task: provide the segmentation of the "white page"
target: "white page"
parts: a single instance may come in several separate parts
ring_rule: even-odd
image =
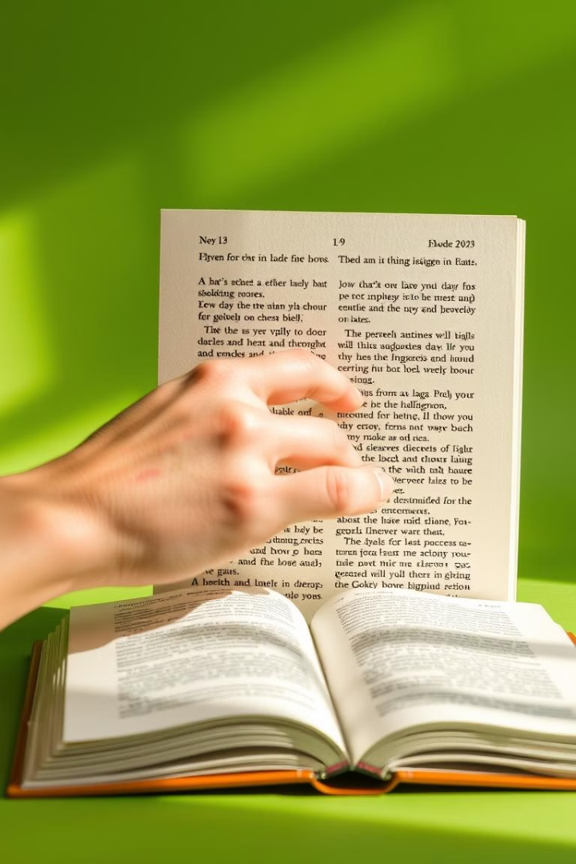
[[[163,211],[162,218],[159,378],[161,382],[181,374],[206,357],[247,356],[304,345],[345,372],[366,396],[367,404],[358,414],[337,418],[367,462],[381,463],[396,479],[394,499],[377,513],[351,519],[294,526],[227,566],[198,576],[200,588],[211,579],[233,586],[236,581],[269,584],[295,601],[309,618],[323,599],[346,587],[401,587],[496,599],[514,599],[517,550],[524,224],[513,217],[218,211]],[[274,406],[275,412],[318,414],[319,405]]]
[[[245,717],[277,718],[302,723],[321,731],[340,748],[344,746],[308,628],[296,607],[279,594],[247,589],[227,592],[181,590],[152,597],[75,608],[71,610],[65,697],[64,742],[94,741],[173,728],[183,725]]]
[[[567,635],[538,604],[467,600],[402,591],[371,591],[359,590],[345,592],[329,601],[316,613],[311,628],[354,763],[361,760],[368,749],[382,738],[395,736],[412,726],[443,724],[452,741],[456,740],[455,724],[478,726],[493,724],[497,730],[520,731],[544,744],[546,736],[564,736],[576,745],[576,687],[574,646]],[[483,740],[491,739],[489,730]]]

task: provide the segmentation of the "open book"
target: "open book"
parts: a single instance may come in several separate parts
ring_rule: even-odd
[[[360,791],[384,792],[401,782],[557,788],[576,788],[576,650],[570,639],[539,605],[453,598],[396,589],[347,591],[324,602],[309,628],[298,608],[279,593],[254,588],[219,592],[178,591],[141,599],[77,608],[45,642],[32,674],[9,794],[22,797],[167,791],[308,781],[324,791],[348,791],[360,782]]]
[[[159,379],[163,383],[208,358],[250,356],[304,346],[342,370],[364,394],[367,404],[354,414],[335,417],[365,461],[381,465],[395,478],[395,495],[385,509],[367,515],[293,526],[229,564],[188,579],[187,586],[271,586],[295,602],[309,619],[322,602],[342,589],[363,586],[412,588],[469,597],[508,600],[515,598],[517,559],[524,247],[524,222],[514,217],[492,216],[179,210],[162,212],[159,356]],[[270,408],[280,415],[322,414],[326,410],[310,401]]]

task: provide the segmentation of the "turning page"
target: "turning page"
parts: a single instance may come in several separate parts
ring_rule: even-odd
[[[366,462],[380,464],[395,478],[395,496],[384,508],[365,516],[295,525],[223,568],[191,576],[186,585],[202,588],[207,585],[271,587],[287,595],[309,618],[322,601],[345,587],[395,587],[495,599],[514,599],[517,555],[524,238],[524,223],[515,217],[232,211],[164,211],[162,215],[159,382],[178,376],[208,357],[247,357],[303,345],[344,372],[366,396],[365,406],[353,415],[334,416]],[[322,406],[302,402],[269,409],[281,415],[326,415]]]
[[[155,596],[71,609],[65,692],[63,739],[66,743],[93,741],[156,732],[191,724],[223,723],[237,718],[260,717],[301,724],[316,729],[343,750],[341,736],[309,630],[297,609],[281,595],[262,590],[246,589],[239,591],[177,591]]]

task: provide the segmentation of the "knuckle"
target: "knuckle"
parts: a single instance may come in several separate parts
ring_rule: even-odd
[[[261,422],[258,418],[257,413],[252,407],[238,401],[227,401],[219,406],[215,413],[214,421],[216,434],[221,442],[231,445],[240,445],[255,437]]]
[[[253,479],[241,476],[237,476],[229,481],[223,490],[222,496],[228,522],[237,530],[248,533],[252,533],[253,529],[262,522],[266,512],[266,495],[262,485]]]
[[[224,358],[215,358],[200,362],[184,377],[187,384],[198,384],[202,383],[209,386],[215,386],[224,382],[230,377],[230,362]]]
[[[291,349],[294,357],[298,362],[311,366],[312,366],[318,363],[318,359],[314,353],[310,349],[303,347],[295,347]]]
[[[349,507],[351,494],[350,477],[350,473],[347,471],[338,467],[333,467],[327,471],[326,478],[326,490],[329,503],[334,512],[338,513],[342,513],[347,511]]]
[[[289,363],[293,370],[299,371],[306,375],[317,373],[323,362],[310,350],[303,347],[295,347],[290,349],[285,353],[289,354]]]

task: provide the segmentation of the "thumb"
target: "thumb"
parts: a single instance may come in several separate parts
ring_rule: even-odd
[[[318,518],[331,518],[344,515],[355,515],[373,511],[380,505],[389,500],[393,492],[394,480],[379,467],[360,466],[356,468],[341,466],[323,466],[300,472],[278,475],[276,490],[281,515],[286,523]]]

